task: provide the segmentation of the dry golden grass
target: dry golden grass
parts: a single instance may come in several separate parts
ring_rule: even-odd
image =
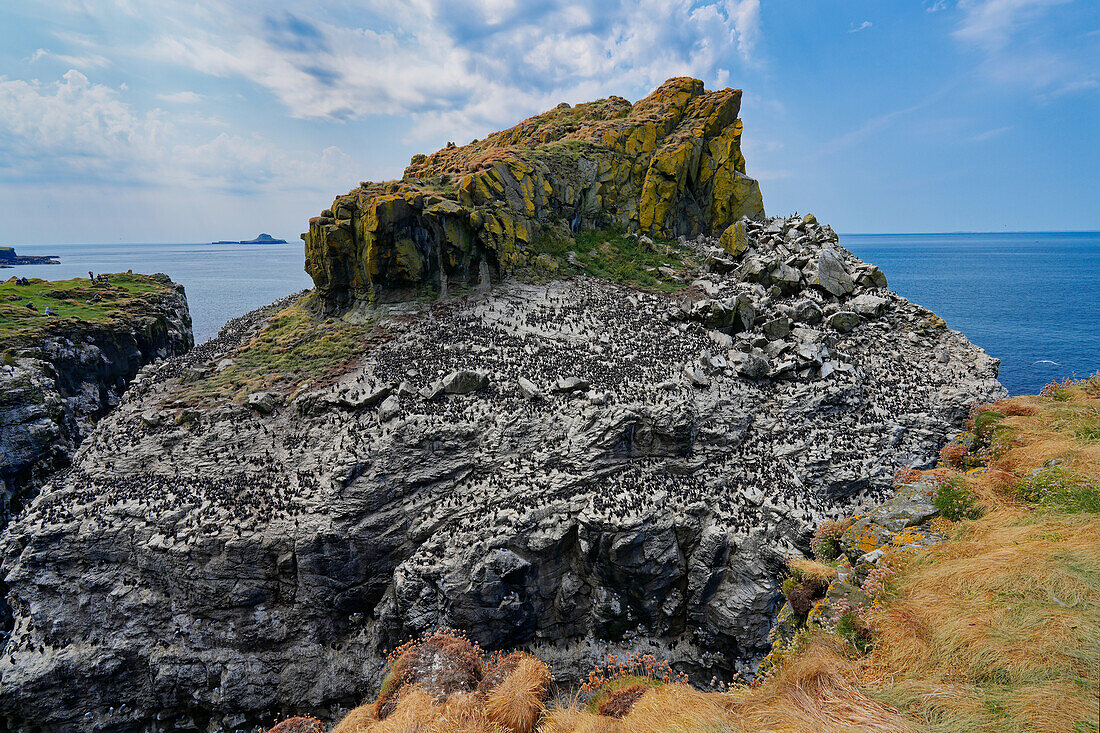
[[[835,567],[811,560],[802,558],[792,559],[789,566],[793,572],[797,572],[803,578],[808,580],[830,582],[837,577],[837,571]]]
[[[545,700],[551,677],[548,666],[541,661],[525,653],[519,659],[514,670],[496,687],[487,694],[484,705],[485,712],[489,720],[514,733],[528,733],[534,729],[545,708]]]
[[[958,725],[943,725],[943,729],[1036,730],[1074,730],[1074,725],[1095,716],[1100,638],[1100,523],[1094,515],[1036,519],[1002,508],[969,525],[966,536],[917,556],[896,580],[899,595],[873,620],[876,648],[863,662],[862,680],[897,705],[919,684],[921,698],[908,708],[928,730],[944,716],[944,707],[957,698],[964,704],[952,713],[961,720]],[[1064,695],[1044,701],[1043,690],[1060,689]]]
[[[876,649],[859,663],[859,680],[871,695],[899,707],[921,730],[1059,731],[1096,730],[1100,689],[1100,516],[1090,512],[1067,514],[1022,503],[1012,487],[1054,458],[1063,460],[1062,467],[1096,484],[1100,476],[1100,446],[1079,437],[1082,413],[1089,418],[1099,401],[1078,385],[1066,389],[1062,399],[1017,396],[994,406],[1007,415],[1003,423],[1012,436],[990,469],[970,476],[968,482],[986,509],[985,517],[953,526],[951,542],[912,555],[894,581],[896,595],[872,619]]]
[[[369,703],[353,709],[346,714],[330,733],[367,733],[378,720],[376,703]]]
[[[883,733],[909,733],[915,730],[897,710],[871,698],[857,685],[857,667],[841,653],[837,638],[819,633],[806,650],[783,663],[774,675],[763,685],[733,693],[732,711],[737,731],[779,731],[828,733],[850,731],[873,731]]]
[[[538,729],[538,733],[625,733],[621,721],[612,717],[601,716],[588,712],[582,708],[575,706],[555,708],[548,711]]]
[[[635,701],[631,710],[621,719],[588,711],[577,703],[550,710],[539,727],[538,733],[699,733],[737,730],[730,715],[730,697],[723,694],[701,692],[687,685],[676,683],[650,687]]]
[[[664,731],[675,733],[734,730],[729,712],[729,701],[725,695],[701,692],[685,684],[674,683],[651,688],[635,702],[633,709],[621,722],[623,733],[658,733]]]

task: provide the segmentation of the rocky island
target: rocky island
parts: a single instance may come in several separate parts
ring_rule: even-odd
[[[51,483],[8,528],[2,566],[13,616],[10,640],[0,656],[0,711],[11,724],[37,730],[244,730],[290,712],[333,720],[378,692],[387,668],[386,652],[415,635],[449,625],[487,649],[524,648],[549,664],[560,685],[576,684],[612,650],[656,655],[695,683],[719,685],[753,673],[769,649],[789,556],[809,556],[815,527],[891,497],[895,471],[934,466],[942,446],[965,425],[970,405],[1004,397],[995,361],[934,314],[890,291],[883,273],[844,249],[832,229],[811,215],[768,217],[741,150],[740,90],[705,90],[698,80],[677,77],[635,104],[617,97],[552,110],[482,140],[414,158],[400,181],[361,184],[311,220],[305,235],[306,267],[316,287],[229,323],[216,340],[143,371],[74,455],[71,470]]]
[[[60,264],[58,256],[22,256],[18,255],[13,247],[0,247],[0,268],[11,268],[17,265],[29,265]]]
[[[212,244],[286,244],[287,240],[273,238],[268,233],[262,233],[252,240],[230,241],[220,241],[212,242]]]

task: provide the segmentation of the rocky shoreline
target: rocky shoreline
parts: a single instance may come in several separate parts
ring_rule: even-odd
[[[0,247],[0,269],[9,269],[18,265],[45,265],[60,264],[58,256],[19,256],[13,247]]]

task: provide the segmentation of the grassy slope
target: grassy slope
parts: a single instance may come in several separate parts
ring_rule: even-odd
[[[947,542],[909,555],[890,558],[898,573],[888,580],[878,607],[867,616],[874,647],[866,656],[856,652],[850,642],[825,632],[803,640],[803,650],[782,663],[776,675],[762,686],[739,693],[745,721],[771,730],[803,730],[816,719],[818,729],[839,730],[858,728],[931,731],[1096,731],[1100,680],[1100,444],[1100,377],[1062,386],[1043,396],[1010,398],[992,407],[1005,416],[989,432],[988,469],[939,471],[976,504],[983,516],[942,525],[950,533]],[[842,680],[850,688],[804,699],[804,689],[823,679]],[[873,727],[855,719],[879,707]],[[802,708],[802,724],[785,711]]]
[[[168,291],[170,286],[150,276],[137,274],[109,274],[110,285],[96,285],[86,278],[58,281],[46,281],[34,277],[26,286],[16,285],[14,277],[0,283],[0,349],[31,343],[43,336],[48,330],[65,324],[86,323],[101,324],[144,314],[148,311],[146,296],[151,293]],[[47,306],[57,313],[56,317],[43,315]],[[29,309],[23,306],[28,300],[33,302],[37,310]],[[101,299],[97,302],[87,303],[97,296]]]
[[[555,263],[553,272],[541,273],[520,273],[527,276],[543,274],[557,276],[581,273],[624,285],[654,292],[674,293],[687,287],[700,265],[697,253],[675,241],[659,240],[647,242],[636,235],[613,229],[578,232],[575,237],[553,230],[548,230],[531,246],[531,253],[548,256]],[[663,273],[660,268],[668,268]]]
[[[379,338],[384,335],[371,324],[354,324],[332,318],[317,318],[308,307],[311,295],[307,295],[275,315],[256,337],[229,356],[234,363],[220,371],[186,380],[182,388],[172,399],[177,405],[201,405],[212,399],[243,401],[252,391],[273,390],[288,394],[303,386],[322,383],[327,379],[342,374],[350,364],[360,358],[368,347],[370,337]]]
[[[516,733],[582,731],[612,733],[675,731],[1096,731],[1100,686],[1100,491],[1100,379],[1056,386],[1042,396],[1010,398],[993,407],[1004,415],[985,429],[989,467],[967,472],[939,468],[940,479],[973,500],[983,515],[976,519],[936,521],[949,538],[942,544],[887,559],[895,569],[865,620],[871,631],[871,651],[860,651],[844,634],[822,631],[802,634],[794,648],[762,682],[723,693],[703,693],[653,674],[654,684],[622,719],[596,715],[588,703],[622,684],[623,675],[599,670],[572,703],[544,707],[536,725],[509,727]],[[381,722],[372,703],[353,711],[337,729],[341,733],[401,731],[502,731],[490,714],[457,719],[449,712],[457,704],[484,712],[486,702],[475,693],[435,702],[421,694],[402,698],[394,715]],[[802,561],[803,570],[829,576],[830,568]],[[528,685],[526,696],[511,701],[516,706],[533,705]]]

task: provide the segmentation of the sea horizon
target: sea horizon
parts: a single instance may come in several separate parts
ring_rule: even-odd
[[[853,232],[837,231],[838,237],[855,236],[939,236],[962,235],[1095,235],[1100,234],[1100,229],[1069,229],[1065,230],[1014,230],[1010,231],[980,230],[892,232]],[[160,241],[78,242],[67,241],[42,244],[29,242],[0,242],[0,246],[22,247],[69,246],[157,245],[215,245],[217,241],[191,241],[165,240]],[[234,246],[256,246],[267,247],[284,245],[260,243],[242,244],[232,240],[224,240],[233,242]],[[286,246],[302,242],[298,235],[291,239],[285,236],[272,235],[286,240]]]

